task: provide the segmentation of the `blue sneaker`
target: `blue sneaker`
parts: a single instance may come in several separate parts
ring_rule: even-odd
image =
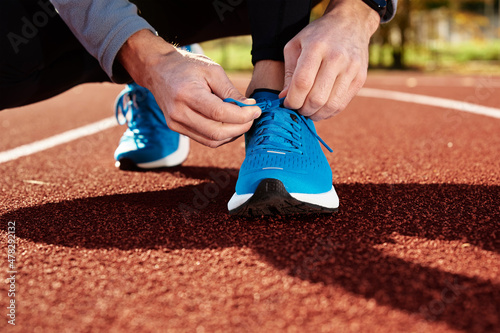
[[[114,155],[116,166],[123,170],[133,170],[137,168],[146,169],[165,167],[171,167],[179,165],[186,159],[189,153],[189,138],[171,130],[167,125],[164,115],[151,92],[147,89],[135,83],[131,83],[123,90],[117,100],[115,113],[119,124],[127,123],[128,128],[121,138]]]
[[[240,169],[235,192],[228,204],[229,213],[235,215],[250,216],[304,213],[330,213],[338,210],[339,200],[336,192],[332,184],[332,171],[318,141],[324,144],[327,149],[332,151],[316,133],[313,121],[283,106],[283,99],[279,99],[276,93],[265,90],[258,90],[252,97],[257,100],[258,105],[262,110],[262,116],[254,121],[253,126],[245,136],[246,150],[246,157]],[[246,105],[234,100],[226,100],[242,106]]]
[[[117,98],[115,112],[119,125],[127,123],[128,128],[123,135],[114,154],[116,166],[123,170],[147,169],[176,166],[184,162],[189,153],[189,138],[173,131],[167,125],[164,115],[151,92],[147,89],[133,82],[126,87]],[[195,53],[204,53],[198,43],[181,48],[187,51]]]

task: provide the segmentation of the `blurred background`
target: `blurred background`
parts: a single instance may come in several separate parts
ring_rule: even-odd
[[[382,25],[372,38],[370,48],[370,69],[435,71],[468,74],[472,73],[485,74],[500,74],[500,0],[399,0],[397,16],[389,23]],[[201,44],[206,54],[220,64],[228,71],[251,71],[252,67],[250,62],[251,38],[247,36],[222,39]],[[322,15],[329,1],[325,0],[312,10],[312,20]]]

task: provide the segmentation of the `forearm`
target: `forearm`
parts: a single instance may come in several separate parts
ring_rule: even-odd
[[[368,12],[366,7],[371,8],[361,0],[331,0],[327,9],[326,12],[328,12],[334,7],[344,3],[353,10],[351,15],[362,16],[366,12]],[[385,15],[381,18],[379,17],[378,23],[386,23],[390,21],[394,16],[396,12],[398,0],[388,0],[387,3],[386,11]],[[371,10],[372,12],[376,12],[372,9]]]
[[[123,45],[119,51],[117,57],[117,59],[133,79],[138,83],[145,86],[148,86],[147,69],[152,68],[159,62],[164,61],[164,57],[175,50],[174,46],[168,43],[148,30],[141,30],[132,35]]]
[[[342,22],[348,22],[348,24],[352,24],[363,27],[364,29],[370,37],[377,29],[380,23],[380,15],[360,0],[331,0],[325,12],[324,16],[333,16],[341,14],[344,17],[350,18]],[[336,27],[334,28],[342,29],[342,27]]]
[[[51,0],[61,17],[88,52],[94,56],[99,62],[108,75],[115,81],[122,82],[128,79],[127,75],[123,76],[118,75],[118,73],[113,71],[116,55],[122,46],[132,35],[138,31],[146,29],[153,32],[154,30],[145,20],[138,15],[136,6],[125,0],[100,1],[90,0]]]

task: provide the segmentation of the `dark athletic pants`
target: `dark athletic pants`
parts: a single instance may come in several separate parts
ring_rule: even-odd
[[[88,82],[101,82],[110,80],[98,63],[83,47],[56,13],[48,0],[0,0],[0,110],[25,105],[49,98],[80,84]],[[252,63],[262,60],[283,60],[283,46],[308,23],[311,6],[311,0],[141,0],[131,0],[138,6],[140,13],[159,33],[167,41],[184,45],[224,37],[251,34],[253,39],[252,54]],[[7,37],[9,33],[22,37],[22,43],[13,44]]]

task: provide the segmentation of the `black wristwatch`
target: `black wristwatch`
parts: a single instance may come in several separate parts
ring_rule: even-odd
[[[378,13],[379,13],[380,17],[383,18],[386,12],[387,8],[387,1],[385,0],[363,0],[364,4],[365,3],[373,9]]]

